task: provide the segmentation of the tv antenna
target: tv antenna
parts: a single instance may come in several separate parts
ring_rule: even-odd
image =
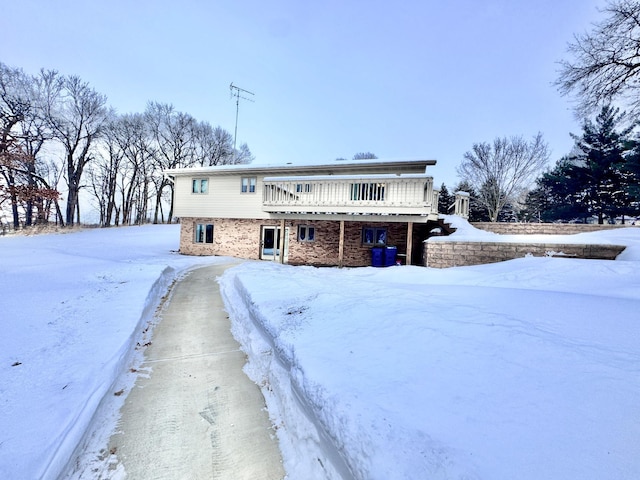
[[[252,96],[256,95],[249,91],[236,86],[231,82],[230,87],[231,97],[235,97],[236,101],[236,114],[234,136],[234,152],[236,148],[237,128],[238,123],[239,101],[241,99],[246,100],[254,103],[254,100],[242,94],[247,94]]]

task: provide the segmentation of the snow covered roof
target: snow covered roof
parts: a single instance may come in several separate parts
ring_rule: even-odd
[[[281,181],[285,182],[296,181],[316,181],[339,180],[351,180],[356,179],[369,180],[400,179],[424,179],[431,178],[431,176],[426,174],[355,174],[353,175],[339,175],[289,176],[273,176],[264,178],[265,181]]]
[[[336,160],[331,162],[319,163],[294,163],[263,165],[250,164],[232,165],[224,165],[200,167],[192,167],[169,169],[164,171],[165,175],[176,176],[182,175],[205,174],[229,174],[241,172],[252,173],[304,171],[312,172],[316,171],[333,170],[352,170],[356,168],[365,170],[386,167],[392,168],[397,167],[405,167],[424,168],[436,165],[436,160],[414,159],[373,159],[371,160]]]

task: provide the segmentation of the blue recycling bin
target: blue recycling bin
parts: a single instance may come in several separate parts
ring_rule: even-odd
[[[387,266],[392,266],[396,265],[397,249],[397,247],[393,246],[387,246],[384,250],[384,265]]]
[[[385,249],[381,247],[375,247],[371,249],[371,265],[374,267],[383,267],[384,265],[384,251]]]

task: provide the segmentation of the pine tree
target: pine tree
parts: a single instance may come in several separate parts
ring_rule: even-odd
[[[626,156],[622,171],[626,181],[625,190],[629,200],[628,213],[636,216],[640,216],[640,139],[632,141],[630,150]]]
[[[574,173],[576,165],[575,160],[564,156],[551,171],[545,173],[538,179],[536,188],[529,193],[526,204],[526,211],[531,221],[536,221],[551,222],[559,220],[568,221],[584,221],[589,215],[587,207],[583,204],[582,199],[584,195],[582,179]]]
[[[625,119],[618,109],[610,106],[604,106],[594,122],[587,120],[583,125],[583,132],[581,136],[571,134],[575,141],[574,153],[559,160],[553,169],[538,178],[536,188],[527,196],[525,216],[534,222],[536,217],[543,221],[584,221],[591,216],[596,216],[600,224],[604,223],[605,218],[613,218],[617,215],[634,212],[637,207],[637,170],[635,164],[634,148],[636,144],[629,138],[633,127],[620,127]]]
[[[443,183],[440,188],[440,191],[438,205],[438,213],[443,214],[453,214],[453,207],[455,200],[455,196],[450,194],[445,184]]]
[[[579,202],[589,213],[598,217],[598,223],[603,225],[605,216],[613,217],[623,212],[629,206],[629,199],[625,187],[625,179],[623,174],[624,156],[630,145],[629,136],[633,127],[618,129],[624,118],[617,107],[605,106],[596,118],[595,123],[588,120],[583,124],[583,133],[581,137],[573,135],[578,153],[573,159],[575,163],[569,166],[568,173],[569,178],[582,186]]]

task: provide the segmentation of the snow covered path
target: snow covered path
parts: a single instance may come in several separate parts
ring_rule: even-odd
[[[211,266],[193,270],[175,286],[153,335],[152,345],[147,348],[140,369],[147,374],[139,376],[123,407],[117,430],[109,444],[109,450],[118,461],[111,459],[110,468],[121,468],[129,479],[225,478],[241,480],[276,480],[285,477],[281,458],[260,390],[242,371],[246,359],[230,332],[231,325],[222,304],[216,279],[227,266]]]

